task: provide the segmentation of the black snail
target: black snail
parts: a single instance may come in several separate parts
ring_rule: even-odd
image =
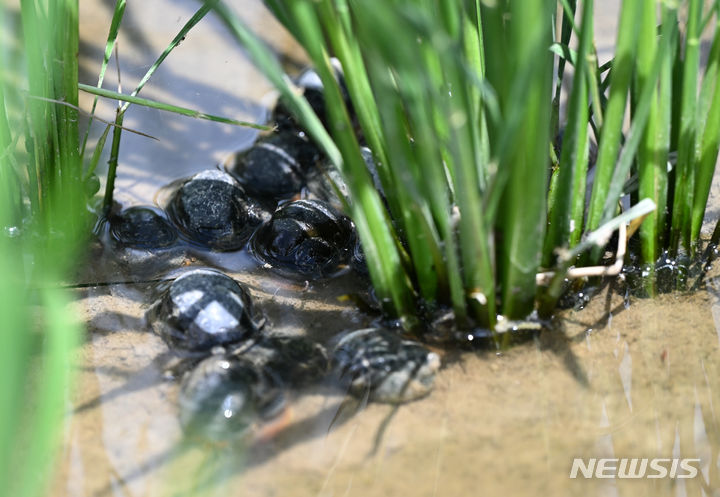
[[[255,335],[263,325],[262,314],[254,308],[250,295],[244,287],[229,277],[215,270],[197,269],[188,272],[173,281],[157,302],[148,311],[148,319],[154,331],[163,338],[170,347],[191,352],[205,351],[215,346],[233,343]]]
[[[341,384],[351,393],[356,396],[378,402],[399,403],[411,401],[427,395],[433,387],[435,376],[440,367],[440,357],[417,342],[402,339],[396,332],[381,328],[367,328],[346,333],[339,338],[331,354],[333,368]]]
[[[254,227],[250,203],[244,191],[235,179],[227,173],[213,169],[199,173],[183,183],[170,200],[167,210],[170,218],[183,234],[193,242],[214,250],[222,251],[239,250],[244,246]]]
[[[237,356],[217,354],[202,360],[193,370],[186,374],[181,384],[179,398],[180,422],[187,433],[223,442],[229,438],[240,438],[247,433],[249,429],[261,422],[278,416],[286,406],[285,395],[279,380],[267,370],[256,366],[251,362]]]
[[[126,209],[109,219],[110,231],[113,241],[124,247],[136,249],[144,249],[165,248],[175,243],[178,234],[162,213],[152,207],[135,206]]]
[[[350,219],[324,202],[315,200],[299,200],[284,204],[272,215],[271,219],[259,228],[251,243],[253,252],[261,261],[282,272],[295,274],[305,277],[326,277],[337,271],[340,265],[348,263],[355,243],[354,226]]]
[[[299,193],[305,185],[308,172],[314,169],[320,158],[319,150],[304,137],[294,133],[281,131],[263,138],[257,142],[249,149],[235,155],[230,166],[230,171],[238,180],[248,193],[262,199],[279,200],[289,198]]]

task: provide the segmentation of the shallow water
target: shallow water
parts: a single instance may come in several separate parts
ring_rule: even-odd
[[[141,316],[147,307],[139,285],[116,285],[85,291],[78,304],[92,328],[82,351],[75,412],[70,420],[66,450],[52,495],[174,495],[181,490],[211,495],[465,495],[480,493],[488,495],[584,494],[611,495],[692,495],[702,487],[717,491],[720,422],[715,411],[720,402],[720,343],[716,317],[720,319],[720,304],[712,293],[700,292],[691,296],[663,296],[653,300],[631,300],[628,308],[624,295],[608,290],[583,310],[565,312],[555,320],[554,329],[505,352],[441,350],[445,365],[430,396],[395,410],[387,405],[346,405],[335,419],[344,398],[321,387],[299,394],[293,402],[293,420],[271,439],[246,449],[196,443],[182,444],[176,404],[177,384],[163,379],[162,355],[167,349],[160,339],[146,331]],[[371,319],[331,296],[358,287],[350,276],[337,282],[338,287],[278,285],[245,273],[232,275],[248,284],[276,331],[297,332],[328,336]],[[703,477],[693,480],[569,480],[573,457],[699,457]]]
[[[430,396],[397,409],[386,405],[347,403],[336,391],[320,386],[297,394],[292,403],[292,420],[270,439],[244,448],[183,441],[177,413],[177,383],[165,379],[167,346],[148,330],[142,318],[153,298],[153,283],[144,282],[167,274],[147,268],[140,274],[109,263],[98,248],[89,260],[76,292],[78,313],[88,325],[87,340],[78,353],[78,381],[58,469],[49,496],[272,495],[312,496],[451,495],[712,495],[720,493],[719,461],[720,443],[720,303],[714,294],[720,285],[718,270],[711,274],[708,291],[647,300],[627,299],[617,288],[609,288],[582,311],[565,311],[554,320],[553,330],[504,352],[441,349],[444,364]],[[124,124],[160,138],[156,141],[128,134],[123,137],[117,198],[125,205],[153,202],[156,192],[167,183],[214,165],[253,139],[254,133],[133,107]],[[201,25],[147,87],[147,96],[241,119],[261,119],[261,103],[270,90],[213,20]],[[376,317],[361,313],[345,296],[365,287],[362,280],[352,274],[313,284],[276,278],[242,254],[202,260],[202,254],[181,253],[176,265],[219,265],[248,287],[277,333],[303,333],[324,340],[343,330],[364,327]],[[129,23],[121,43],[121,69],[124,89],[133,85],[198,4],[174,0],[157,9],[128,4]],[[574,458],[699,457],[700,477],[693,479],[569,479]],[[84,34],[83,81],[93,82],[112,2],[81,2]],[[255,26],[260,26],[277,48],[303,58],[268,20],[256,0],[234,3]],[[599,10],[598,42],[601,58],[613,41],[614,1]]]

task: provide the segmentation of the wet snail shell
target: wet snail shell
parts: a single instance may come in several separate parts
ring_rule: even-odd
[[[306,173],[315,166],[320,156],[319,150],[305,138],[293,133],[281,132],[269,136],[259,141],[246,151],[236,155],[230,170],[247,192],[253,196],[277,200],[291,197],[301,191],[306,182]]]
[[[215,346],[234,343],[255,335],[264,323],[261,313],[254,308],[249,292],[241,285],[231,278],[215,270],[198,269],[187,272],[172,282],[164,293],[148,312],[147,317],[153,329],[171,348],[192,352],[208,351]]]
[[[295,84],[303,90],[303,95],[308,102],[310,106],[326,128],[328,128],[328,117],[323,85],[320,77],[314,69],[308,69],[300,74],[296,80]],[[278,129],[283,130],[299,131],[303,128],[295,119],[282,98],[278,102],[273,112],[271,120],[277,125]],[[344,102],[349,112],[350,116],[354,119],[355,114],[339,61],[333,58],[331,60]]]
[[[342,209],[343,205],[348,202],[350,197],[349,188],[339,171],[328,163],[325,167],[318,167],[308,173],[308,190],[318,198],[322,200],[326,201],[336,209]],[[374,159],[372,151],[366,147],[361,147],[360,151],[370,174],[375,187],[380,194],[383,201],[387,204],[382,186],[380,181],[377,164]]]
[[[113,240],[124,247],[139,249],[164,248],[174,244],[178,236],[176,231],[163,214],[150,207],[136,206],[126,209],[109,219],[109,230]]]
[[[325,202],[314,200],[299,200],[284,204],[275,212],[270,220],[259,228],[251,242],[253,253],[263,262],[279,270],[303,276],[312,276],[321,277],[328,276],[337,271],[339,266],[348,262],[355,242],[354,226],[348,217],[340,213]]]
[[[270,419],[280,414],[285,406],[286,399],[279,380],[265,369],[256,367],[253,363],[238,357],[221,355],[212,355],[202,361],[183,378],[179,394],[180,420],[184,430],[188,433],[219,441],[243,437],[256,422]]]
[[[265,336],[239,351],[239,356],[253,363],[256,367],[271,370],[285,385],[296,388],[302,387],[311,383],[327,374],[329,362],[324,347],[302,336]]]
[[[332,351],[332,367],[342,386],[355,396],[362,398],[366,397],[376,402],[393,403],[409,402],[427,395],[432,389],[435,376],[440,367],[440,357],[418,343],[403,339],[397,334],[384,328],[367,328],[346,333],[340,337]]]
[[[252,219],[249,213],[250,206],[244,191],[234,178],[227,173],[217,170],[206,170],[192,177],[178,189],[170,200],[167,210],[171,220],[190,240],[211,249],[222,251],[238,250],[243,247],[252,231]]]

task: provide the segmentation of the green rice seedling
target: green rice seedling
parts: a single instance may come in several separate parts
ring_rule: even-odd
[[[535,283],[542,265],[563,267],[555,253],[558,248],[580,246],[583,234],[598,228],[617,214],[615,207],[647,121],[652,91],[642,93],[629,145],[615,168],[622,137],[622,117],[635,66],[635,35],[629,34],[620,39],[618,55],[613,59],[609,98],[601,97],[599,88],[607,88],[607,80],[597,81],[608,66],[598,68],[592,47],[593,2],[564,2],[564,28],[555,50],[574,55],[575,70],[560,165],[549,179],[550,144],[558,119],[559,90],[550,98],[553,74],[562,75],[566,57],[554,67],[552,29],[556,11],[556,2],[486,2],[399,0],[380,2],[337,0],[282,2],[268,0],[266,4],[305,49],[322,79],[329,110],[329,126],[326,130],[282,73],[271,52],[221,3],[215,8],[324,150],[350,186],[350,212],[356,221],[376,291],[387,310],[400,316],[410,328],[420,314],[451,306],[459,328],[477,326],[494,328],[497,315],[523,320],[535,309],[535,296],[546,292]],[[375,155],[384,195],[389,208],[386,213],[359,156],[358,145],[329,56],[338,58],[364,139]],[[588,213],[584,207],[590,122],[602,133],[601,160]],[[635,23],[640,14],[634,2],[624,3],[621,27]],[[662,67],[653,56],[647,88],[657,83]],[[672,23],[665,23],[661,46],[668,46]],[[573,31],[580,41],[577,52],[568,48]],[[582,12],[579,27],[574,20],[575,9]],[[669,48],[658,50],[665,57]]]
[[[680,259],[682,267],[697,256],[700,243],[700,232],[717,159],[720,136],[717,119],[718,30],[717,24],[707,31],[712,42],[706,67],[701,71],[699,61],[702,32],[712,18],[717,19],[717,1],[704,11],[703,2],[690,0],[683,5],[687,13],[687,20],[680,30],[677,11],[671,2],[663,3],[661,11],[661,29],[669,33],[662,39],[671,45],[656,44],[655,3],[648,2],[638,7],[643,11],[636,14],[635,25],[639,26],[634,80],[632,84],[631,124],[618,165],[613,166],[617,177],[630,171],[639,178],[638,197],[654,198],[659,208],[641,227],[641,256],[651,277],[646,280],[646,288],[651,295],[656,291],[653,273],[655,261],[664,254]],[[675,284],[684,288],[686,271],[681,271]],[[604,217],[608,217],[614,209],[605,200]],[[643,97],[648,91],[655,94],[649,96],[650,107],[644,107]],[[603,194],[594,191],[593,203],[601,203]]]
[[[651,197],[659,207],[640,227],[639,259],[644,265],[646,292],[651,295],[656,292],[655,262],[660,258],[679,258],[681,269],[696,257],[700,241],[700,232],[717,159],[718,133],[715,110],[718,46],[718,26],[711,26],[710,19],[717,19],[717,1],[703,8],[703,2],[694,1],[681,2],[688,19],[682,26],[678,18],[678,4],[662,1],[658,19],[656,2],[624,2],[622,6],[617,46],[608,76],[597,84],[597,88],[610,90],[607,99],[597,94],[591,77],[592,114],[590,122],[599,139],[598,161],[592,188],[592,196],[584,230],[593,229],[618,213],[618,194],[630,193],[633,201]],[[699,47],[703,29],[712,43],[706,67],[701,71],[699,63]],[[683,288],[687,269],[678,272],[676,285]],[[626,132],[623,128],[623,118],[629,106],[630,126]],[[597,249],[585,262],[597,262],[600,253]],[[568,123],[575,113],[569,112]]]
[[[190,109],[137,97],[138,94],[147,83],[158,68],[170,54],[185,38],[192,28],[198,24],[218,1],[216,0],[207,0],[184,25],[159,57],[150,67],[133,91],[128,95],[108,90],[102,88],[106,69],[112,55],[124,13],[126,4],[126,0],[117,0],[114,10],[98,81],[95,87],[83,84],[79,84],[79,89],[95,95],[90,117],[83,143],[84,151],[93,119],[98,97],[110,98],[125,102],[123,105],[118,104],[111,144],[111,150],[104,197],[103,202],[103,215],[107,215],[112,205],[115,179],[117,172],[120,142],[123,126],[124,115],[131,103],[191,117],[263,130],[270,130],[267,126],[204,113]],[[110,128],[109,124],[99,141],[88,171],[93,172],[106,141]]]
[[[0,416],[0,494],[25,496],[36,495],[43,490],[50,468],[65,412],[72,370],[71,361],[80,330],[68,307],[68,296],[57,286],[63,279],[88,226],[84,202],[87,197],[79,152],[77,96],[78,4],[72,1],[46,2],[22,1],[18,17],[4,5],[0,11],[4,34],[0,55],[0,264],[3,277],[0,283],[0,308],[5,324],[0,335],[0,400],[5,407]]]

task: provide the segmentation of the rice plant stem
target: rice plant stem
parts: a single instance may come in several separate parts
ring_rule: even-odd
[[[603,109],[604,96],[600,94],[599,86],[600,70],[598,66],[597,50],[593,47],[592,54],[589,55],[590,65],[588,83],[590,90],[592,115],[591,124],[597,142],[599,142],[600,135],[598,130],[602,128],[604,124],[604,107]]]
[[[701,0],[689,0],[687,30],[684,56],[682,66],[682,83],[680,101],[680,114],[678,144],[678,154],[675,174],[674,195],[672,209],[670,243],[670,252],[676,255],[682,242],[685,249],[690,250],[690,239],[692,200],[692,194],[694,190],[694,148],[696,137],[695,121],[696,117],[697,93],[697,81],[699,69],[700,43],[700,28],[702,4]]]
[[[502,314],[512,319],[523,319],[532,311],[536,284],[535,274],[540,262],[545,231],[546,209],[545,190],[547,186],[549,127],[534,124],[548,122],[550,117],[550,102],[546,96],[552,89],[551,55],[547,48],[551,42],[550,24],[537,19],[549,19],[554,3],[545,1],[528,3],[511,2],[512,22],[510,26],[510,40],[514,55],[512,80],[520,79],[522,70],[529,71],[528,77],[533,83],[527,90],[526,94],[516,100],[506,93],[503,100],[505,111],[525,114],[513,134],[515,148],[507,163],[501,163],[499,168],[506,168],[510,170],[507,186],[504,190],[497,226],[503,240],[498,252],[498,275],[502,291]]]
[[[130,103],[141,103],[146,106],[190,116],[224,123],[255,127],[260,125],[210,115],[170,105],[137,98],[136,96],[171,52],[182,42],[189,31],[216,5],[219,0],[206,0],[200,8],[185,24],[169,45],[149,69],[129,96],[123,96],[118,92],[109,92],[100,88],[102,81],[100,80],[97,87],[81,85],[81,90],[101,96],[108,96],[113,93],[115,98],[126,102],[117,112],[111,147],[111,155],[103,207],[104,214],[108,213],[112,205],[114,183],[119,155],[119,142],[121,135],[120,131],[124,114]],[[124,12],[124,4],[117,4],[113,17],[113,23],[108,37],[108,43],[103,64],[105,68],[110,57],[108,51],[112,51],[112,47],[117,36],[117,29]],[[258,129],[267,129],[267,126]],[[109,40],[113,40],[112,45]]]
[[[673,23],[665,23],[662,27],[658,49],[654,56],[650,70],[647,74],[647,78],[640,93],[627,140],[623,147],[620,157],[607,191],[607,196],[601,220],[604,223],[609,221],[613,216],[616,210],[616,203],[620,196],[635,155],[642,137],[645,130],[659,76],[665,60],[666,53],[670,50],[675,31],[678,27]]]
[[[620,20],[617,32],[616,53],[613,64],[609,98],[603,121],[602,130],[589,209],[586,230],[594,230],[601,224],[604,213],[604,206],[608,204],[615,205],[615,201],[609,197],[608,192],[612,178],[622,135],[622,123],[626,105],[627,95],[633,71],[633,61],[636,47],[637,33],[636,25],[640,14],[641,1],[624,1],[621,7]]]
[[[561,94],[565,68],[565,58],[559,56],[558,60],[555,87],[555,92],[553,102],[551,120],[551,133],[553,137],[557,134],[559,127],[559,111]],[[574,27],[577,32],[577,27],[573,25],[577,6],[577,0],[562,0],[563,11],[560,44],[568,47]]]
[[[345,108],[340,90],[332,70],[321,36],[322,30],[319,25],[311,3],[301,0],[291,4],[288,9],[298,27],[298,34],[315,65],[323,83],[324,91],[332,129],[340,150],[344,151],[343,160],[338,160],[336,164],[345,178],[349,179],[349,187],[353,199],[352,212],[354,220],[368,257],[380,263],[369,267],[370,273],[381,301],[386,305],[386,309],[407,320],[415,315],[411,287],[403,269],[399,255],[395,248],[395,240],[391,233],[387,216],[364,163]]]
[[[714,48],[710,54],[715,57],[709,63],[709,68],[715,73],[706,73],[706,80],[711,81],[714,89],[706,120],[698,125],[698,130],[703,130],[700,143],[697,173],[693,198],[693,204],[691,234],[691,241],[695,242],[699,236],[712,182],[718,156],[718,151],[720,147],[720,49],[718,49],[720,37],[720,29],[716,29]]]
[[[120,25],[123,18],[126,4],[126,0],[117,0],[115,5],[108,35],[101,65],[98,77],[97,88],[101,88],[103,83],[105,74],[114,48],[118,37]],[[86,130],[81,147],[81,156],[84,156],[85,151],[98,100],[98,95],[93,100],[93,102],[88,121]]]
[[[115,182],[119,156],[119,150],[124,114],[118,105],[116,112],[115,126],[113,129],[113,136],[110,155],[108,162],[108,168],[102,213],[103,217],[107,217],[111,211],[113,203],[114,186]]]
[[[381,183],[386,191],[395,191],[395,180],[389,167],[389,161],[385,145],[386,141],[377,106],[373,97],[367,74],[357,42],[352,33],[346,31],[351,23],[346,18],[341,20],[339,16],[335,14],[329,2],[325,0],[319,4],[319,12],[325,26],[328,26],[328,36],[335,52],[342,64],[346,73],[353,76],[345,79],[349,93],[354,102],[363,102],[355,107],[361,127],[375,158],[377,159],[377,170]],[[400,213],[400,201],[396,196],[392,195],[387,199],[392,213],[398,218]]]
[[[657,116],[659,112],[658,90],[654,89],[649,114],[648,124],[643,134],[637,155],[639,178],[639,197],[644,198],[657,198],[656,171],[666,165],[656,163],[660,153],[657,149]],[[657,89],[656,82],[649,80],[652,64],[656,49],[656,9],[654,0],[643,0],[643,9],[639,31],[637,58],[636,78],[633,95],[636,103],[640,93],[648,84]],[[649,216],[642,224],[640,230],[642,257],[644,263],[652,265],[657,257],[658,251],[656,243],[657,239],[657,225],[655,216]],[[645,286],[650,295],[655,295],[654,276],[650,275]]]
[[[568,119],[564,134],[557,183],[554,192],[554,201],[549,216],[550,220],[545,243],[543,266],[550,267],[554,248],[562,246],[568,239],[570,247],[576,245],[582,232],[585,198],[585,189],[588,161],[588,87],[586,83],[588,62],[587,57],[592,39],[593,0],[585,0],[582,7],[583,11],[578,52],[568,111]]]

